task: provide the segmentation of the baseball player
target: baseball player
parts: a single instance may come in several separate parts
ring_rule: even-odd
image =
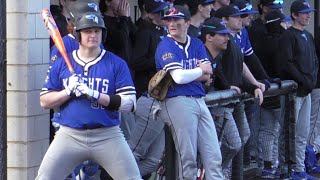
[[[260,59],[262,55],[261,55],[264,48],[264,42],[263,38],[264,38],[267,32],[267,31],[264,24],[264,18],[266,14],[275,9],[279,9],[281,10],[284,6],[284,1],[282,0],[260,0],[260,4],[259,2],[258,7],[260,17],[254,20],[248,30],[249,35],[252,46],[256,54]]]
[[[189,8],[189,10],[191,14],[191,24],[189,28],[188,29],[188,35],[192,37],[197,37],[200,35],[201,25],[203,23],[205,19],[210,18],[210,13],[213,8],[213,6],[212,4],[216,1],[214,0],[195,0],[193,1],[187,1],[187,4]]]
[[[284,106],[282,106],[280,101],[280,97],[271,97],[263,103],[259,115],[261,121],[260,127],[258,130],[258,145],[261,149],[261,156],[263,163],[263,168],[261,174],[261,178],[279,178],[279,174],[281,179],[285,175],[284,162],[281,157],[279,158],[280,164],[280,175],[279,173],[276,162],[274,161],[278,159],[278,152],[273,150],[278,150],[278,141],[280,130],[280,124],[283,128],[283,123],[284,113],[283,115]],[[262,57],[260,60],[268,74],[273,78],[276,77],[280,77],[279,68],[283,66],[278,62],[281,62],[277,54],[280,36],[288,27],[287,22],[291,21],[291,17],[286,17],[281,11],[277,10],[273,10],[265,16],[265,24],[267,31],[266,37],[264,42],[266,47]],[[279,148],[281,153],[285,153],[283,148]],[[281,143],[285,140],[280,141],[280,147],[285,145]]]
[[[159,165],[160,159],[164,151],[165,140],[164,131],[164,123],[155,115],[155,111],[159,105],[158,101],[148,96],[148,83],[150,80],[157,72],[155,62],[155,52],[159,43],[167,34],[165,27],[165,21],[161,20],[161,16],[164,14],[164,10],[168,10],[169,3],[165,2],[150,0],[145,0],[144,5],[145,9],[147,12],[147,17],[151,22],[146,21],[140,24],[135,36],[135,43],[133,49],[135,53],[133,55],[133,68],[135,72],[135,78],[134,82],[137,90],[137,95],[139,98],[137,101],[137,109],[134,115],[135,115],[136,124],[132,131],[131,137],[128,143],[137,161],[141,175],[145,178],[151,173],[156,171]]]
[[[224,74],[228,82],[228,87],[234,86],[238,88],[238,94],[240,90],[256,95],[255,97],[259,98],[259,103],[261,104],[263,100],[262,90],[259,87],[257,83],[249,83],[244,79],[248,79],[248,73],[244,72],[251,72],[246,70],[243,58],[244,57],[238,44],[236,43],[235,38],[236,33],[242,29],[242,23],[240,15],[243,14],[236,5],[230,5],[229,6],[221,7],[215,14],[218,18],[222,18],[228,29],[232,31],[229,35],[228,33],[229,39],[228,46],[226,50],[221,58],[220,63]],[[235,121],[236,126],[234,131],[230,131],[230,133],[225,132],[222,141],[222,147],[221,147],[224,160],[223,165],[224,171],[228,171],[231,161],[235,156],[243,145],[245,145],[247,141],[250,136],[250,131],[249,127],[244,110],[244,106],[243,101],[234,105],[231,104],[227,106],[225,111],[222,115],[220,121],[222,122],[224,118],[234,124],[235,123],[230,121]],[[225,89],[225,87],[218,84],[215,87],[221,90]],[[220,112],[210,110],[212,114],[220,114]],[[254,82],[257,82],[253,77]]]
[[[158,113],[161,119],[170,126],[177,154],[178,176],[176,179],[195,179],[197,174],[197,152],[200,152],[200,158],[205,170],[205,178],[212,180],[223,179],[221,167],[221,153],[219,147],[216,131],[212,118],[203,98],[205,94],[201,81],[207,81],[212,73],[212,68],[210,63],[207,58],[205,48],[202,42],[198,39],[193,38],[187,35],[187,31],[190,24],[190,20],[191,16],[189,11],[181,6],[175,4],[163,17],[167,24],[169,35],[160,42],[157,48],[155,57],[156,61],[156,66],[158,70],[163,69],[168,72],[173,77],[174,83],[168,90],[165,100],[161,101],[161,111]]]
[[[69,22],[73,27],[74,25],[75,19],[83,13],[88,12],[93,12],[100,13],[100,11],[97,4],[94,2],[90,0],[84,0],[80,2],[80,1],[75,0],[69,2],[65,4],[65,8],[69,11],[68,13],[70,17]],[[83,179],[90,178],[88,177],[93,177],[96,173],[98,171],[99,165],[93,162],[89,161],[90,162],[85,162],[77,167],[72,174],[73,178],[75,178],[75,176],[81,177]],[[74,34],[73,32],[72,32],[62,38],[67,53],[70,53],[74,50],[78,50],[79,48],[79,42],[75,39]],[[50,60],[50,65],[59,58],[62,56],[55,45],[51,48],[50,56],[51,62]],[[59,125],[56,120],[52,120],[52,124],[55,128],[55,132],[59,129]],[[59,109],[56,109],[54,115],[53,119],[57,118],[61,118],[60,117]],[[104,49],[103,45],[101,44],[99,48]]]
[[[306,178],[311,179],[312,177],[306,173],[304,161],[305,159],[305,151],[310,128],[311,99],[310,94],[313,88],[315,87],[318,69],[318,60],[316,54],[313,37],[305,28],[309,23],[311,17],[310,13],[315,11],[315,9],[311,8],[308,2],[303,0],[296,0],[291,5],[290,10],[293,21],[293,25],[284,32],[280,38],[279,43],[279,52],[285,79],[291,79],[298,83],[298,87],[297,92],[294,97],[295,119],[296,126],[295,131],[295,154],[292,160],[296,163],[291,176],[292,179],[299,179]]]
[[[136,102],[135,99],[135,91],[129,70],[124,60],[111,53],[100,48],[100,45],[106,33],[106,29],[102,17],[97,13],[90,12],[84,14],[76,20],[75,25],[76,37],[80,45],[79,50],[74,51],[68,55],[75,71],[75,75],[70,73],[64,60],[60,58],[54,62],[50,68],[43,88],[40,94],[40,103],[42,107],[46,109],[60,107],[60,113],[61,117],[58,121],[60,128],[44,157],[39,169],[37,179],[41,180],[44,179],[64,179],[72,170],[77,165],[86,160],[92,160],[100,164],[115,179],[141,179],[138,167],[127,143],[119,127],[119,115],[118,111],[134,111]],[[63,159],[64,163],[60,163]]]

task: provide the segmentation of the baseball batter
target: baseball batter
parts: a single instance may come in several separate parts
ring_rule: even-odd
[[[67,67],[62,58],[55,61],[50,68],[44,86],[40,95],[40,102],[41,106],[47,109],[60,106],[60,110],[61,118],[57,120],[61,126],[49,148],[45,155],[38,172],[37,180],[47,179],[52,180],[59,179],[63,179],[72,171],[74,167],[86,160],[93,160],[101,165],[115,179],[141,179],[138,167],[127,143],[119,127],[119,111],[129,112],[134,110],[136,101],[135,96],[135,91],[129,70],[124,60],[111,53],[100,48],[101,42],[106,33],[106,29],[103,20],[99,14],[95,13],[85,13],[75,21],[76,38],[79,42],[80,46],[78,50],[73,51],[69,56],[72,65],[75,71],[73,75],[69,72]],[[65,163],[60,163],[63,159]]]

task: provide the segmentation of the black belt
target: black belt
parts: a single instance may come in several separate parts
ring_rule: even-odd
[[[185,97],[198,98],[202,98],[204,96],[200,95],[186,95]]]

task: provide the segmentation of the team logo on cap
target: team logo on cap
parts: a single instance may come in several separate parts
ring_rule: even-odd
[[[224,26],[225,28],[226,26],[226,22],[222,21],[219,23]]]
[[[99,22],[98,17],[96,15],[92,14],[88,15],[86,15],[85,18],[89,20],[93,20],[94,22],[98,24]]]
[[[307,2],[303,2],[303,4],[309,8],[310,8],[310,4]]]
[[[239,6],[234,6],[233,8],[239,11],[240,11],[238,7]]]
[[[98,11],[98,7],[96,3],[88,3],[88,6],[92,8],[96,11]]]
[[[277,0],[273,1],[273,4],[277,5],[278,4],[283,4],[284,3],[283,0]]]

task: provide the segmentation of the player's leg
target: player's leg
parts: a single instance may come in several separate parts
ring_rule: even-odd
[[[120,115],[120,127],[123,132],[124,135],[126,140],[129,140],[131,137],[132,129],[134,128],[135,124],[134,113],[132,112],[121,112]]]
[[[296,126],[295,131],[296,129],[295,136],[295,149],[296,157],[295,155],[296,164],[294,170],[297,172],[304,172],[305,170],[304,160],[305,158],[305,150],[309,133],[310,125],[311,102],[311,100],[310,95],[303,97],[294,97],[295,114]]]
[[[262,144],[261,145],[264,164],[264,169],[263,169],[261,177],[264,178],[276,178],[277,175],[275,169],[273,169],[273,165],[274,151],[275,142],[278,137],[279,127],[278,123],[280,116],[280,109],[271,109],[261,108],[260,119],[261,117],[261,126],[258,139],[261,139]]]
[[[102,166],[110,175],[113,179],[120,180],[139,180],[141,179],[139,170],[137,164],[131,151],[125,139],[123,134],[118,126],[103,128],[96,129],[91,131],[88,135],[91,139],[90,140],[90,155],[92,159]]]
[[[88,151],[86,151],[85,144],[87,140],[85,133],[66,127],[61,126],[49,148],[44,157],[39,169],[38,173],[37,180],[50,180],[63,179],[67,177],[77,165],[88,159]]]
[[[234,109],[234,111],[233,113],[236,124],[237,125],[240,136],[242,142],[242,146],[244,146],[249,138],[251,133],[250,130],[248,122],[246,116],[244,108],[244,103],[242,102],[238,103],[237,103]]]
[[[219,146],[218,138],[214,123],[211,115],[203,99],[197,99],[199,105],[201,109],[201,116],[198,125],[198,150],[200,153],[201,162],[202,162],[205,169],[205,179],[208,180],[216,180],[223,179],[222,166],[221,167],[222,162],[222,158],[221,153]]]
[[[196,179],[197,167],[196,159],[197,153],[197,132],[198,120],[200,116],[200,110],[195,98],[180,96],[177,97],[169,98],[162,102],[161,111],[161,119],[165,121],[169,125],[175,145],[176,151],[177,151],[178,167],[179,176],[177,179]]]
[[[318,163],[318,160],[316,156],[317,153],[320,153],[320,89],[314,89],[311,93],[311,110],[310,127],[310,131],[308,141],[308,146],[306,150],[305,164],[308,171],[318,172],[320,171],[320,167]]]
[[[150,146],[158,139],[164,128],[164,124],[162,120],[158,118],[157,114],[153,114],[157,111],[156,110],[160,108],[157,100],[143,96],[141,96],[137,102],[137,109],[135,113],[136,125],[132,132],[131,138],[128,143],[139,165],[139,161],[143,161],[148,159],[148,155],[153,155],[148,153]],[[145,171],[140,168],[141,172]]]
[[[157,169],[159,165],[159,163],[164,152],[165,144],[165,136],[164,129],[163,129],[156,139],[153,142],[148,149],[145,159],[142,160],[138,162],[139,169],[142,176],[144,176],[157,171]]]
[[[233,110],[232,108],[223,108],[224,110],[222,114],[217,111],[220,111],[215,108],[211,109],[211,113],[214,117],[217,112],[219,114],[218,118],[215,119],[214,122],[216,129],[218,135],[219,135],[222,129],[222,125],[224,120],[226,120],[226,125],[225,123],[224,131],[222,135],[221,142],[222,163],[222,168],[224,169],[228,167],[229,166],[232,159],[237,153],[240,149],[242,145],[239,133],[232,114]]]

